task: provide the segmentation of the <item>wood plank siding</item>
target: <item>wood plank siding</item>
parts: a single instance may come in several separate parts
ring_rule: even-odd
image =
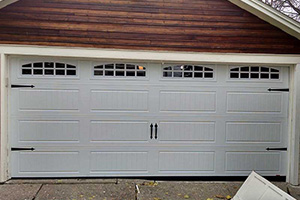
[[[300,54],[300,41],[266,22],[234,5],[226,0],[108,0],[21,0],[0,10],[0,43],[5,44],[45,45],[54,46],[85,47],[128,49],[181,51],[206,52],[251,53],[269,53]]]

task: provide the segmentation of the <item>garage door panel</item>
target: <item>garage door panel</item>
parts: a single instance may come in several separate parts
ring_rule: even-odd
[[[93,142],[116,142],[121,143],[136,142],[138,141],[143,142],[147,142],[149,137],[148,131],[149,127],[148,122],[138,121],[91,121],[90,126],[90,141]]]
[[[280,152],[227,152],[226,155],[226,171],[254,171],[280,171],[281,160],[281,156]]]
[[[234,143],[243,142],[258,143],[265,142],[281,142],[282,123],[278,122],[227,122],[226,125],[226,141],[229,142],[236,142]]]
[[[137,91],[125,90],[115,91],[95,90],[91,90],[91,111],[144,111],[148,111],[148,91]]]
[[[98,173],[146,173],[148,169],[148,152],[136,151],[137,152],[115,151],[92,151],[90,157],[91,157],[90,162],[90,172],[91,174]]]
[[[282,94],[280,93],[266,93],[244,92],[237,92],[233,93],[228,91],[227,96],[227,111],[230,112],[249,112],[262,113],[267,112],[278,113],[282,112]]]
[[[195,173],[209,171],[214,171],[215,169],[215,153],[213,152],[190,151],[175,152],[169,151],[160,151],[159,154],[159,172],[169,172],[173,173],[177,172],[182,173]]]
[[[73,89],[66,90],[54,89],[35,89],[33,90],[20,90],[19,93],[19,107],[20,111],[78,111],[79,109],[79,90]]]
[[[66,142],[79,142],[80,138],[79,121],[77,120],[69,121],[71,120],[53,121],[54,120],[41,121],[35,120],[37,121],[19,121],[19,142],[32,142],[37,143],[41,142],[46,143],[54,143],[59,142],[57,143]]]
[[[160,111],[178,111],[199,112],[215,112],[216,110],[216,92],[195,92],[175,91],[160,91]]]
[[[211,142],[215,141],[216,127],[215,122],[169,122],[165,121],[167,122],[160,122],[159,125],[159,132],[162,134],[159,134],[159,141],[162,142]]]
[[[71,174],[79,174],[79,152],[51,152],[47,151],[43,152],[35,151],[37,152],[18,152],[20,153],[15,152],[14,154],[18,154],[17,157],[19,165],[13,165],[13,171],[21,176],[23,175],[28,176],[36,174],[47,174],[51,175],[52,173]]]

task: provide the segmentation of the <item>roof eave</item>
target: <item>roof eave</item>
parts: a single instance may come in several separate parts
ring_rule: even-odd
[[[0,0],[0,9],[1,9],[13,3],[19,1],[17,0]]]
[[[292,19],[282,13],[281,13],[270,6],[258,0],[229,0],[229,1],[247,11],[251,13],[277,27],[300,40],[300,23],[299,23]]]

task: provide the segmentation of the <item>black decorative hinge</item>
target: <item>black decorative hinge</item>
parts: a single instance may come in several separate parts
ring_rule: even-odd
[[[272,91],[286,92],[289,92],[289,88],[285,88],[279,89],[281,88],[277,89],[274,89],[270,88],[267,90],[271,92]]]
[[[28,148],[16,148],[12,147],[11,150],[12,151],[33,151],[36,149],[32,147]]]
[[[268,148],[270,147],[266,148],[267,151],[287,151],[287,148]]]
[[[36,86],[32,85],[11,85],[11,88],[27,88],[28,87],[33,88]]]

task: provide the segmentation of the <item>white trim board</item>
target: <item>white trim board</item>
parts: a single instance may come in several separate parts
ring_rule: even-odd
[[[300,55],[271,54],[253,54],[231,53],[208,53],[186,52],[156,51],[134,50],[110,49],[93,48],[61,47],[40,46],[28,45],[0,45],[0,53],[7,55],[41,56],[73,57],[91,59],[91,58],[100,59],[141,60],[155,62],[190,62],[213,63],[238,63],[261,64],[295,65],[300,63]]]
[[[255,15],[265,21],[279,28],[289,34],[297,38],[298,39],[300,39],[300,23],[299,23],[280,12],[268,5],[267,5],[259,0],[228,0],[232,3],[249,12]]]
[[[299,139],[300,131],[299,127],[300,121],[300,112],[296,112],[300,109],[300,103],[299,99],[300,93],[300,83],[299,79],[294,79],[299,76],[300,66],[300,55],[291,55],[259,54],[249,54],[201,53],[174,52],[158,51],[140,51],[113,49],[76,48],[60,47],[32,46],[20,45],[0,45],[1,63],[1,136],[0,134],[1,142],[1,150],[0,183],[8,179],[9,179],[8,167],[9,157],[7,143],[7,138],[8,134],[7,129],[9,123],[7,110],[8,98],[8,92],[7,85],[9,81],[7,78],[8,76],[8,69],[7,56],[13,55],[24,56],[39,56],[80,58],[88,60],[92,59],[131,60],[158,62],[181,62],[218,63],[229,64],[234,63],[238,64],[242,63],[251,64],[270,64],[284,66],[290,66],[294,68],[291,72],[291,85],[290,100],[293,112],[290,112],[290,131],[289,145],[290,143],[289,158],[290,163],[287,179],[288,182],[294,185],[298,185],[298,171],[297,167],[299,162]]]

